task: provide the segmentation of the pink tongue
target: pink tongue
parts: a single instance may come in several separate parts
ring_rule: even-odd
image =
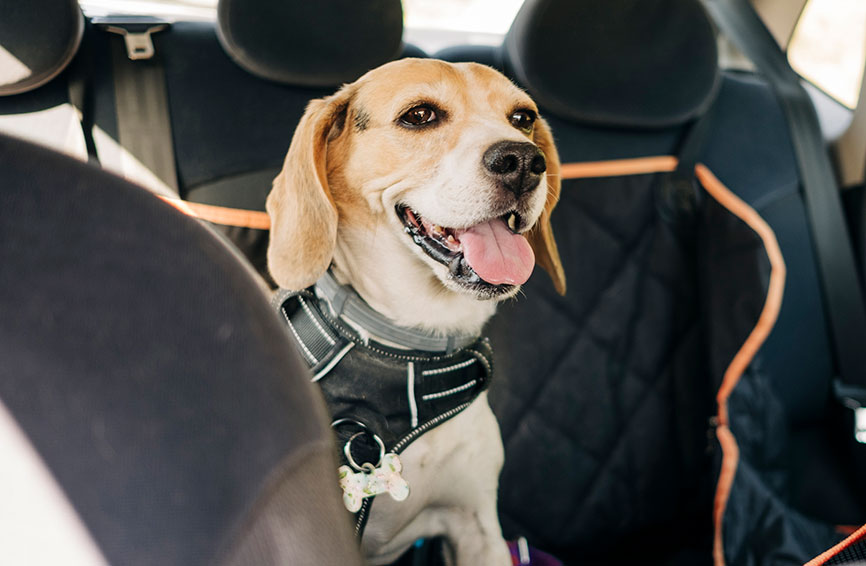
[[[495,219],[488,222],[474,226],[459,234],[459,239],[462,244],[464,256],[467,262],[484,281],[493,284],[524,284],[531,274],[535,263],[534,253],[524,236],[512,233],[501,219]]]

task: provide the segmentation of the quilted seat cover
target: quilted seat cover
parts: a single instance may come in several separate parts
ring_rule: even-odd
[[[786,486],[784,441],[787,423],[780,403],[746,345],[760,346],[778,313],[785,269],[772,230],[708,170],[698,165],[700,182],[713,190],[698,189],[696,203],[670,192],[670,162],[653,158],[633,162],[648,164],[642,174],[589,174],[564,182],[561,201],[552,218],[570,291],[560,298],[545,275],[536,274],[525,287],[525,298],[503,306],[489,329],[501,372],[491,389],[491,402],[501,424],[507,459],[500,481],[500,509],[506,537],[523,535],[569,564],[712,564],[715,551],[717,564],[802,564],[840,539],[830,526],[802,516],[785,501]],[[717,395],[723,383],[734,391],[717,406]],[[723,450],[716,438],[728,439],[732,431],[736,447]],[[755,217],[742,219],[742,212],[720,197],[735,201]],[[722,463],[737,470],[733,475],[722,473]],[[744,367],[730,378],[738,359]]]
[[[565,181],[553,222],[570,289],[564,298],[557,295],[547,277],[535,275],[525,287],[526,297],[502,307],[490,330],[495,353],[501,357],[499,382],[491,388],[491,402],[501,422],[507,460],[501,479],[501,509],[506,532],[527,534],[565,560],[610,557],[610,553],[636,557],[679,545],[685,533],[709,533],[712,501],[712,461],[707,434],[715,407],[706,351],[701,299],[697,283],[705,268],[697,251],[706,245],[706,237],[664,219],[657,201],[664,173]],[[743,230],[743,254],[754,258],[755,239]],[[641,550],[618,547],[624,533],[641,542]],[[711,218],[721,214],[715,206],[700,213]]]

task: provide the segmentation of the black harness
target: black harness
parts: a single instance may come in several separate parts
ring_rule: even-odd
[[[314,287],[301,291],[279,291],[273,302],[287,324],[291,335],[321,388],[331,416],[343,464],[350,465],[358,473],[372,473],[381,462],[383,454],[398,454],[424,433],[460,413],[487,387],[492,376],[492,352],[487,338],[459,336],[437,336],[420,331],[395,326],[364,303],[351,288],[341,286],[328,273]],[[356,535],[361,538],[373,497],[366,497],[355,515]],[[413,347],[409,349],[389,347],[361,334],[366,330],[389,342]]]

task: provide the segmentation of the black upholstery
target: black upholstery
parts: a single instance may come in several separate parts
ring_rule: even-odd
[[[711,26],[700,4],[689,0],[608,0],[604,2],[564,2],[557,0],[527,0],[514,20],[503,45],[504,65],[529,91],[536,101],[555,114],[579,122],[628,127],[659,127],[677,125],[701,113],[711,100],[717,85],[717,52]]]
[[[110,564],[361,564],[332,478],[335,461],[324,406],[261,289],[232,253],[203,226],[173,210],[144,190],[67,157],[0,136],[0,170],[4,176],[0,196],[0,360],[0,398],[42,457]]]
[[[274,81],[297,86],[336,86],[344,82],[350,82],[368,70],[397,57],[400,52],[403,20],[402,6],[399,0],[369,0],[362,2],[351,0],[316,2],[300,0],[221,0],[218,5],[219,37],[226,50],[239,65],[253,74]],[[346,45],[360,48],[347,49]]]
[[[68,102],[68,90],[64,80],[54,80],[43,84],[41,88],[24,92],[10,93],[6,96],[0,96],[0,115],[7,115],[24,114],[56,107]]]
[[[771,91],[763,80],[751,74],[733,74],[725,80],[719,96],[716,133],[708,139],[705,160],[708,166],[746,201],[759,212],[775,231],[785,260],[787,273],[785,295],[778,321],[760,352],[758,362],[783,404],[787,415],[793,423],[807,423],[821,418],[829,398],[833,364],[826,330],[827,326],[817,274],[817,268],[789,136],[782,112]]]
[[[264,210],[264,198],[270,188],[270,182],[282,165],[293,131],[309,100],[330,94],[334,88],[309,88],[304,86],[280,84],[252,76],[232,61],[219,44],[212,23],[180,22],[155,37],[155,48],[163,55],[178,170],[183,196],[202,202],[234,207]],[[267,170],[273,174],[260,185],[236,188],[231,196],[210,196],[215,189],[203,187],[217,181],[259,170]]]
[[[451,62],[472,61],[492,66],[522,85],[551,116],[570,123],[626,130],[635,137],[641,137],[639,130],[674,129],[703,113],[715,97],[719,84],[716,41],[707,15],[699,3],[691,0],[618,0],[606,2],[566,2],[558,0],[527,0],[520,9],[501,46],[451,46],[432,55]],[[609,159],[622,152],[620,134],[614,130],[600,136],[611,140],[600,148],[594,142],[586,143],[593,153]],[[566,144],[577,138],[563,136]],[[658,150],[650,143],[651,152]]]
[[[3,3],[0,21],[0,45],[8,54],[0,54],[0,96],[16,94],[36,89],[56,76],[70,63],[78,48],[84,28],[84,19],[76,0],[28,0],[24,2],[7,1]]]

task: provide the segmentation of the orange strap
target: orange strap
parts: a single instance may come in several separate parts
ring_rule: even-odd
[[[217,206],[191,202],[180,199],[160,196],[160,198],[185,214],[197,218],[218,224],[229,226],[242,227],[263,230],[270,230],[270,218],[266,212]]]
[[[675,156],[653,156],[648,157],[603,161],[572,163],[561,164],[560,175],[563,180],[568,179],[588,178],[643,174],[674,171],[679,163]]]
[[[844,540],[825,552],[809,561],[805,566],[822,566],[832,558],[840,553],[844,550],[866,537],[866,525],[864,525]]]
[[[736,439],[730,429],[727,407],[728,398],[750,362],[764,342],[775,324],[781,307],[786,275],[785,263],[775,235],[771,228],[757,212],[720,182],[705,165],[699,164],[694,168],[698,180],[710,196],[751,228],[761,239],[770,262],[771,269],[767,293],[763,307],[756,324],[726,369],[717,397],[718,409],[716,434],[722,448],[722,463],[714,500],[714,562],[716,566],[725,566],[723,549],[722,524],[725,510],[738,465],[739,451]]]
[[[561,169],[561,179],[571,179],[627,175],[672,171],[676,168],[677,158],[672,156],[654,156],[641,158],[562,164]],[[196,203],[180,199],[159,196],[166,202],[187,215],[221,225],[267,230],[270,228],[270,220],[266,212],[233,208]]]

